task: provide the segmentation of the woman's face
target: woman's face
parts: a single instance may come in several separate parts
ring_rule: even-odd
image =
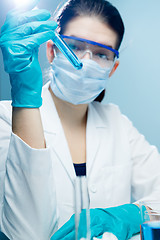
[[[93,41],[109,46],[114,49],[116,48],[117,38],[118,38],[117,33],[104,23],[97,17],[92,16],[92,17],[85,16],[81,16],[81,17],[74,18],[73,20],[68,23],[66,29],[64,33],[63,32],[64,35],[73,36],[86,39]]]
[[[114,49],[116,48],[118,37],[116,32],[99,18],[95,16],[81,16],[75,18],[68,23],[66,29],[63,33],[63,35],[72,36],[89,40],[100,43],[104,45],[106,45]],[[53,47],[53,42],[49,41],[47,45],[47,54],[49,62],[52,62],[55,56],[54,54]],[[110,74],[110,76],[114,73],[119,64],[119,61],[116,61],[112,70]],[[90,54],[86,54],[82,57],[85,58],[90,58]]]

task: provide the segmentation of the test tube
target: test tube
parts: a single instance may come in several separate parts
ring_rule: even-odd
[[[60,35],[60,33],[59,35],[56,31],[53,39],[53,40],[58,49],[61,51],[74,67],[78,70],[82,68],[83,66],[82,62],[81,62],[71,49],[69,47],[67,44]]]
[[[90,240],[91,233],[90,232],[90,218],[89,201],[89,196],[88,191],[87,180],[86,176],[77,176],[75,180],[75,186],[74,184],[75,190],[74,188],[75,194],[74,193],[75,200],[74,198],[75,204],[75,240],[85,240]],[[79,239],[81,238],[78,237],[81,235],[79,232],[81,228],[79,228],[80,220],[80,216],[82,209],[85,209],[86,219],[86,226],[83,226],[86,231],[84,238]]]

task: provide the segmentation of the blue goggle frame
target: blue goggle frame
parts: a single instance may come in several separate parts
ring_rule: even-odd
[[[90,44],[99,46],[109,50],[115,53],[116,57],[119,58],[119,52],[116,50],[108,46],[104,45],[100,43],[85,39],[72,36],[61,35],[62,38],[71,39],[82,41]]]

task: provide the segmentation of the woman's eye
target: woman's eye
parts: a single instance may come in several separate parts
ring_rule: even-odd
[[[97,53],[96,56],[102,59],[106,59],[107,61],[108,57],[106,54],[101,53]]]
[[[81,50],[80,49],[79,47],[73,44],[69,44],[69,46],[72,50],[77,51]]]

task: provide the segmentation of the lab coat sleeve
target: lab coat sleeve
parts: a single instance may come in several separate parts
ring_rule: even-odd
[[[123,120],[126,127],[127,126],[128,135],[130,147],[130,151],[132,163],[132,201],[147,200],[160,200],[160,155],[156,147],[149,144],[146,140],[144,136],[137,131],[137,130],[128,119],[127,117],[123,116]]]
[[[5,175],[3,183],[3,199],[1,211],[1,231],[11,240],[26,240],[30,239],[39,240],[49,240],[56,228],[56,222],[57,218],[56,213],[56,197],[54,183],[53,169],[50,154],[50,150],[49,148],[37,150],[30,147],[17,136],[13,133],[9,131],[4,131],[0,141],[6,140],[7,146],[3,144],[1,146],[8,153],[2,157],[7,157],[7,160],[2,159],[3,163],[5,160],[5,170],[3,167],[2,171],[5,171]],[[2,124],[7,126],[7,122],[4,116],[4,111],[0,118]]]
[[[0,218],[1,220],[2,207],[3,203],[4,189],[4,181],[6,170],[6,162],[9,145],[11,133],[11,103],[6,101],[0,101]],[[10,108],[10,112],[9,110]]]

